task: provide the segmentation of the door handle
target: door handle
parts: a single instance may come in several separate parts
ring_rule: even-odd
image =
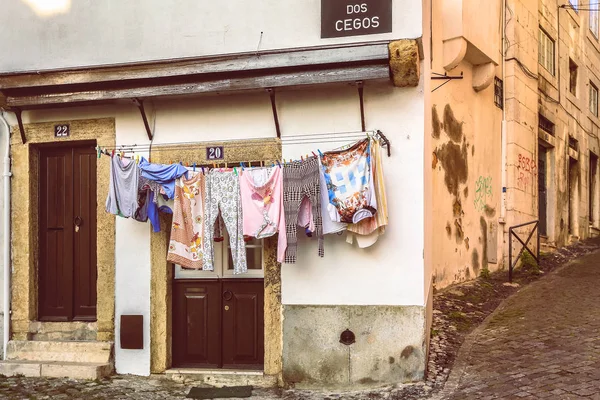
[[[81,217],[77,216],[76,216],[74,220],[74,222],[75,226],[80,227],[83,223],[83,219]]]
[[[228,290],[224,292],[223,295],[224,300],[229,301],[233,298],[233,293],[230,291]]]

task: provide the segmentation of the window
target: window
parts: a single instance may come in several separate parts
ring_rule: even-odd
[[[539,122],[538,124],[539,128],[548,133],[552,135],[556,134],[555,133],[555,124],[547,118],[541,114],[539,114]]]
[[[262,278],[264,275],[263,262],[263,240],[253,238],[246,243],[246,251],[248,272],[244,274],[233,275],[233,260],[231,254],[229,242],[229,238],[226,232],[224,232],[224,237],[222,242],[214,242],[214,251],[215,255],[214,266],[214,271],[193,270],[185,269],[178,265],[175,266],[175,279],[204,279],[227,278]]]
[[[578,10],[578,4],[579,0],[569,0],[570,3],[573,9],[576,11]]]
[[[569,83],[569,91],[575,96],[577,96],[577,83],[578,67],[576,63],[571,59],[569,59],[569,74],[570,78]]]
[[[498,108],[503,109],[503,81],[497,77],[495,77],[494,82],[494,100],[495,104]]]
[[[548,34],[540,28],[539,31],[539,51],[538,58],[539,64],[543,66],[543,67],[553,75],[554,75],[555,71],[554,64],[554,41],[550,38]]]
[[[589,105],[590,111],[593,115],[598,116],[598,88],[591,82],[590,81],[589,101]]]
[[[599,14],[599,5],[590,3],[589,22],[590,29],[593,34],[596,38],[599,38],[600,33]]]

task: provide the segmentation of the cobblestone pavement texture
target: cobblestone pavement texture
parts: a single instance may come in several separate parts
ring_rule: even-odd
[[[571,263],[542,279],[524,288],[510,298],[467,338],[442,393],[437,397],[449,400],[462,399],[600,399],[600,252],[596,252]]]

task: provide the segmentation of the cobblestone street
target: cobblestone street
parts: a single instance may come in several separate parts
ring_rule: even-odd
[[[446,375],[430,376],[428,381],[415,384],[352,392],[331,391],[327,392],[277,389],[268,390],[254,389],[252,399],[257,400],[287,399],[292,400],[344,399],[349,400],[374,399],[430,399],[434,400],[483,399],[600,399],[600,259],[600,252],[596,251],[549,273],[540,280],[522,288],[505,302],[480,326],[467,336],[445,386],[440,392],[437,380]],[[24,378],[26,377],[0,377],[0,399],[109,399],[172,400],[185,398],[193,384],[184,384],[157,377],[116,376],[107,380],[90,382],[61,379]]]
[[[576,399],[583,398],[600,399],[600,294],[600,253],[596,252],[572,263],[523,289],[513,296],[466,339],[444,390],[439,397],[447,400],[470,399]]]

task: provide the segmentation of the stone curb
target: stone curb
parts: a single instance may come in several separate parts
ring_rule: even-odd
[[[533,282],[523,287],[508,297],[504,299],[492,313],[486,317],[482,323],[469,334],[468,334],[460,348],[449,376],[441,391],[431,397],[430,400],[442,400],[446,397],[454,393],[458,388],[465,374],[470,354],[474,344],[480,336],[486,329],[495,316],[506,309],[510,300],[514,298],[517,294],[529,291],[537,285],[575,263],[582,258],[587,257],[600,252],[600,248],[572,260],[557,268],[548,274]]]

